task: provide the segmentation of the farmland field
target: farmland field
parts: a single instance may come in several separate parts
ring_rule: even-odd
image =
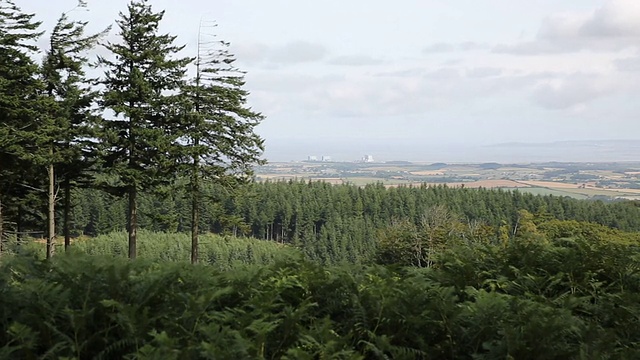
[[[516,190],[525,193],[530,193],[536,195],[541,195],[566,196],[577,199],[584,200],[588,199],[590,196],[582,194],[569,192],[563,190],[557,189],[546,188],[536,187],[528,187],[520,188],[502,188],[505,190]]]
[[[440,163],[434,164],[402,162],[380,163],[316,162],[290,162],[288,163],[274,163],[259,168],[256,175],[258,181],[272,181],[296,179],[302,180],[323,181],[333,184],[349,183],[361,186],[374,183],[380,183],[390,187],[401,186],[419,186],[423,184],[434,186],[445,184],[450,187],[517,189],[521,191],[536,194],[550,194],[556,196],[566,196],[578,199],[640,199],[640,181],[637,174],[640,174],[640,163],[553,163],[531,164],[448,164]]]
[[[408,181],[399,179],[384,179],[373,177],[353,177],[351,178],[345,178],[344,181],[346,183],[350,183],[355,185],[362,186],[369,184],[377,183],[381,183],[385,185],[407,185],[411,184]]]

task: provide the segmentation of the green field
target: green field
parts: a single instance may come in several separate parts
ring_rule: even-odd
[[[369,184],[382,183],[386,185],[400,185],[405,184],[407,185],[411,182],[407,180],[394,179],[390,179],[371,177],[351,177],[343,179],[345,183],[349,183],[358,186],[363,186]]]
[[[614,198],[624,196],[624,197],[635,198],[639,197],[639,194],[603,189],[592,189],[570,188],[558,188],[536,187],[530,187],[528,188],[502,188],[506,190],[517,190],[524,193],[530,193],[536,195],[542,195],[565,196],[577,199],[584,200],[596,197],[597,196],[604,196]]]
[[[582,200],[588,199],[589,197],[588,195],[556,189],[545,188],[539,187],[531,187],[527,188],[502,188],[505,190],[515,191],[515,190],[519,191],[523,193],[529,193],[535,195],[542,195],[564,196]]]

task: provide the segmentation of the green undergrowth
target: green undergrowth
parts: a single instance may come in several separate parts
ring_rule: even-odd
[[[298,253],[296,249],[291,246],[270,241],[266,241],[250,238],[242,238],[212,234],[202,234],[199,238],[199,258],[200,262],[222,269],[230,269],[242,264],[265,265]],[[165,233],[142,230],[138,232],[137,254],[139,258],[162,262],[189,262],[191,254],[191,235],[182,233]],[[126,257],[128,253],[128,234],[124,232],[115,232],[93,238],[83,238],[72,242],[72,250],[90,255],[110,255]],[[44,243],[31,243],[25,251],[33,252],[44,259]],[[57,252],[64,252],[62,246],[57,246]]]
[[[120,256],[92,255],[78,251],[56,256],[50,262],[27,256],[5,256],[0,263],[0,359],[54,359],[262,359],[639,359],[640,353],[640,257],[637,242],[613,242],[557,226],[553,230],[564,236],[546,241],[527,238],[500,245],[479,244],[455,245],[441,252],[432,268],[367,265],[324,266],[301,259],[301,255],[289,254],[266,265],[243,265],[229,269],[153,259],[150,252],[131,262]]]

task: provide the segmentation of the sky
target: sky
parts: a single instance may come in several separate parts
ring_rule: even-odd
[[[239,68],[246,71],[246,89],[250,91],[249,104],[267,117],[256,130],[266,141],[266,158],[273,161],[305,159],[309,155],[326,155],[348,161],[368,153],[385,160],[399,159],[447,161],[448,149],[468,149],[468,159],[485,160],[476,151],[489,145],[507,143],[540,143],[573,140],[640,140],[640,0],[401,0],[393,2],[378,0],[326,0],[322,1],[266,0],[149,0],[155,10],[166,10],[161,30],[178,36],[178,43],[187,45],[185,52],[192,56],[196,49],[200,22],[216,21],[217,28],[204,27],[204,31],[230,43]],[[127,0],[88,0],[88,11],[72,11],[71,17],[90,21],[90,29],[96,31],[114,23],[120,11],[126,11]],[[61,13],[74,8],[76,0],[16,0],[16,4],[43,21],[43,30],[51,29]],[[113,29],[107,41],[118,42],[117,29]]]

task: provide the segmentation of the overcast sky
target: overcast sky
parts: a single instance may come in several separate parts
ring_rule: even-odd
[[[240,67],[247,72],[247,89],[251,91],[250,104],[268,117],[258,130],[267,141],[267,156],[278,161],[282,157],[302,159],[313,151],[331,154],[331,147],[347,148],[354,143],[354,154],[366,153],[368,144],[425,143],[439,145],[482,145],[498,143],[604,139],[640,139],[640,0],[401,0],[393,2],[378,0],[297,0],[152,0],[154,10],[167,10],[162,30],[175,34],[192,52],[195,47],[200,19],[215,20],[219,25],[215,32],[221,39],[231,42]],[[118,13],[126,9],[127,0],[88,0],[90,12],[72,12],[74,18],[86,18],[96,30],[112,24]],[[74,8],[75,0],[16,0],[17,4],[45,22],[45,29],[50,29],[61,12]],[[117,41],[115,29],[109,39]]]

